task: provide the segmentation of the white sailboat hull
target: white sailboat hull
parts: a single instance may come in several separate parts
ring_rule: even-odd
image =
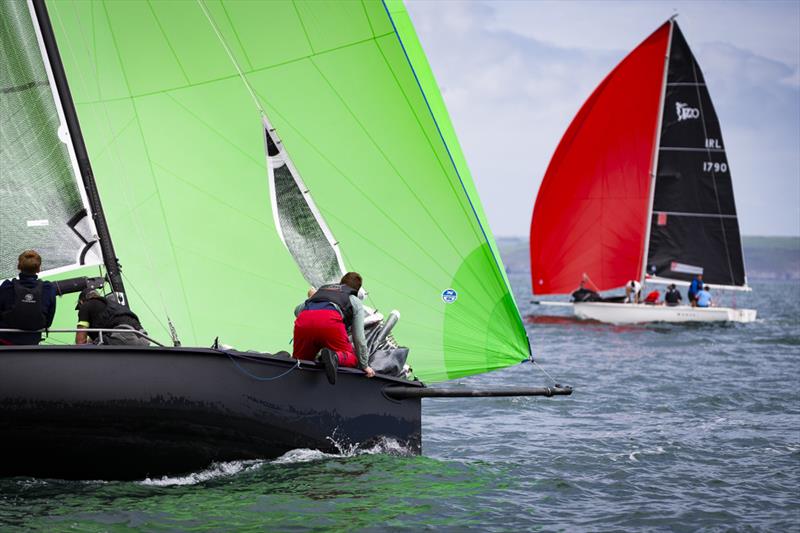
[[[574,313],[578,318],[596,320],[602,322],[616,324],[627,324],[653,322],[738,322],[745,323],[755,321],[757,312],[753,309],[740,309],[725,307],[700,308],[696,307],[614,303],[596,302],[583,302],[573,304]]]

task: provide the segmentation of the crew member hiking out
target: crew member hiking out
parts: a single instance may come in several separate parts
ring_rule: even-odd
[[[294,325],[293,356],[298,359],[314,361],[319,351],[319,361],[324,366],[327,379],[331,384],[335,384],[338,366],[360,368],[365,372],[367,377],[372,377],[376,374],[368,365],[368,357],[364,327],[364,309],[358,294],[362,284],[362,277],[357,272],[349,272],[341,278],[340,284],[322,285],[303,303],[296,307],[295,312],[296,319]],[[348,338],[347,329],[351,330],[355,348]]]
[[[148,340],[135,332],[144,332],[136,314],[109,298],[101,296],[96,290],[87,288],[80,292],[78,303],[75,308],[78,312],[78,321],[77,328],[82,329],[116,329],[112,332],[103,332],[102,336],[97,332],[77,331],[75,340],[76,344],[86,344],[90,342],[117,345],[135,345],[146,346],[150,344]]]
[[[24,333],[0,333],[0,345],[38,345],[41,340],[41,334],[38,330],[49,328],[52,324],[56,308],[56,290],[54,285],[47,281],[39,280],[37,276],[41,268],[42,257],[34,250],[26,250],[18,258],[19,278],[5,281],[0,286],[0,328],[31,330]]]

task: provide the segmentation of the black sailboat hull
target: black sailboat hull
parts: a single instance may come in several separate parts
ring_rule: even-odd
[[[322,370],[310,363],[297,364],[287,357],[196,348],[180,348],[108,346],[41,346],[0,348],[0,476],[20,475],[70,479],[134,479],[199,470],[216,461],[275,458],[292,449],[305,448],[333,451],[352,445],[367,446],[384,438],[393,439],[416,454],[421,450],[421,399],[413,398],[400,400],[387,397],[383,391],[390,385],[420,385],[404,380],[380,377],[366,379],[361,371],[340,369],[336,386],[329,385]]]

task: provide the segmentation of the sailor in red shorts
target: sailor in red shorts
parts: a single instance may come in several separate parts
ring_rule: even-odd
[[[335,384],[338,366],[362,368],[368,377],[374,377],[374,371],[368,365],[368,357],[364,329],[364,308],[357,294],[362,284],[362,277],[356,272],[347,272],[339,284],[323,285],[304,302],[295,309],[296,318],[294,326],[293,356],[298,359],[314,361],[319,353],[319,360],[324,366],[327,378],[331,384]],[[347,332],[350,328],[356,347],[350,342]]]

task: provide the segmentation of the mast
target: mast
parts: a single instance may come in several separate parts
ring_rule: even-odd
[[[642,265],[640,277],[640,282],[644,285],[647,269],[647,263],[649,252],[649,246],[651,231],[657,174],[658,162],[660,151],[661,134],[664,111],[664,103],[668,76],[669,62],[671,50],[674,21],[677,14],[669,18],[670,27],[664,64],[662,85],[659,103],[659,114],[655,134],[654,151],[652,159],[653,163],[650,172],[650,195],[647,214],[646,224],[646,228],[642,250]]]
[[[31,0],[33,8],[49,62],[77,160],[79,169],[92,214],[93,221],[97,230],[99,242],[109,282],[118,302],[128,307],[120,267],[113,246],[99,196],[86,147],[57,45],[51,23],[44,0]]]

